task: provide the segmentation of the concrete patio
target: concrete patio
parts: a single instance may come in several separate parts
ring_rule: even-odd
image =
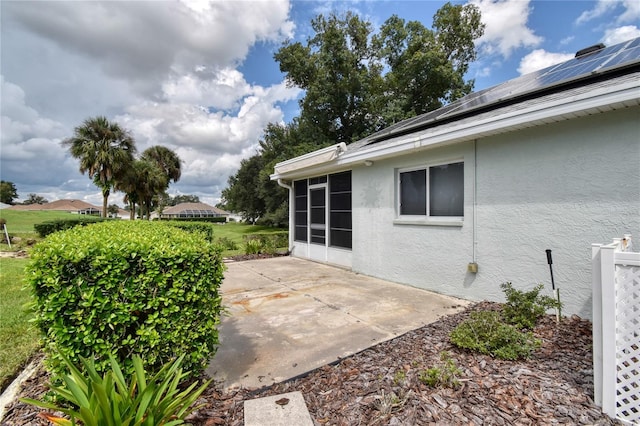
[[[229,263],[222,286],[223,304],[228,308],[228,316],[223,317],[220,329],[220,348],[206,371],[209,375],[223,381],[225,387],[262,387],[297,376],[435,321],[442,316],[454,313],[464,308],[470,302],[357,274],[340,268],[291,257],[280,257],[271,259]]]

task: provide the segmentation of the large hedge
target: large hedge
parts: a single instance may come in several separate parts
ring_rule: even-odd
[[[128,371],[132,371],[131,359],[133,354],[139,354],[148,369],[154,370],[173,358],[186,354],[182,368],[195,374],[203,370],[215,352],[218,341],[217,327],[221,309],[221,298],[218,291],[223,277],[223,265],[219,250],[199,233],[190,233],[158,222],[118,221],[77,228],[52,234],[34,248],[26,275],[35,296],[36,323],[42,331],[50,370],[57,373],[65,371],[59,352],[78,365],[79,357],[95,358],[98,370],[102,371],[108,367],[109,354],[113,354]]]

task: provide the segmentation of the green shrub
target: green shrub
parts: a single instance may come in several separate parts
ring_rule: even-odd
[[[215,242],[225,250],[238,250],[238,244],[234,241],[228,237],[219,237]]]
[[[538,294],[543,288],[543,284],[539,284],[532,290],[528,292],[524,292],[514,289],[510,281],[500,285],[506,296],[507,301],[502,310],[502,314],[505,321],[521,329],[523,328],[530,329],[534,328],[537,322],[549,309],[561,307],[558,301],[552,297]]]
[[[445,364],[427,369],[423,371],[419,374],[419,380],[427,385],[431,387],[436,387],[441,386],[454,388],[460,384],[458,378],[462,374],[462,370],[460,370],[448,352],[445,351],[441,353],[441,361]]]
[[[250,239],[245,242],[244,246],[244,250],[245,254],[258,254],[262,252],[263,247],[261,241],[258,239]]]
[[[63,355],[78,365],[80,357],[96,357],[97,371],[105,371],[112,353],[128,372],[133,368],[129,360],[134,353],[140,355],[149,371],[154,371],[169,360],[185,354],[184,369],[195,374],[204,369],[215,352],[218,339],[217,326],[219,322],[221,300],[218,290],[223,277],[223,265],[219,249],[202,238],[199,233],[189,233],[160,222],[130,221],[116,221],[81,227],[52,234],[34,248],[24,276],[33,289],[36,323],[43,332],[48,365],[53,372],[61,373],[63,369]]]
[[[186,417],[198,407],[191,407],[210,382],[205,383],[196,390],[194,383],[184,390],[180,391],[178,385],[186,376],[180,367],[184,357],[179,358],[164,365],[157,374],[149,377],[140,358],[134,355],[132,361],[135,373],[126,376],[130,380],[126,380],[121,368],[113,357],[110,358],[110,368],[101,377],[92,361],[81,358],[82,367],[78,368],[63,356],[63,361],[69,372],[61,377],[62,386],[49,386],[56,397],[71,404],[71,408],[66,404],[62,406],[27,398],[20,399],[22,402],[49,409],[59,411],[69,416],[70,420],[47,414],[43,416],[54,424],[74,426],[76,420],[80,420],[85,425],[172,425],[183,424]]]
[[[274,253],[276,248],[281,248],[288,247],[289,242],[288,235],[288,231],[276,231],[278,232],[264,233],[256,233],[244,236],[245,242],[252,240],[259,240],[262,247],[269,247],[273,248]]]
[[[77,226],[86,226],[86,225],[104,221],[105,219],[95,216],[89,216],[83,215],[76,218],[68,219],[59,219],[38,224],[34,224],[34,228],[38,235],[43,238],[55,232],[56,232],[73,228]]]
[[[181,221],[172,221],[174,220],[162,222],[171,226],[179,228],[188,232],[197,233],[201,233],[204,238],[208,241],[213,242],[214,240],[214,230],[216,225],[211,223],[203,222]]]
[[[513,360],[530,357],[531,353],[540,346],[540,341],[534,338],[531,332],[525,333],[508,324],[503,323],[499,312],[491,311],[472,312],[470,318],[462,322],[451,332],[450,337],[451,342],[459,347],[475,351],[502,359]]]

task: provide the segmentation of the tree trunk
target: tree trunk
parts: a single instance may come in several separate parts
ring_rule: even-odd
[[[107,216],[107,212],[108,198],[110,193],[109,189],[107,189],[102,191],[103,195],[103,201],[102,218],[106,218]]]

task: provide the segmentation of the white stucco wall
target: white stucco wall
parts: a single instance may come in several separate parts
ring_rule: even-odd
[[[607,242],[630,232],[640,241],[640,108],[636,107],[478,140],[474,151],[473,142],[413,153],[353,169],[353,242],[352,267],[354,271],[472,300],[504,300],[499,284],[510,280],[517,288],[528,289],[542,281],[551,292],[545,249],[553,249],[554,273],[565,307],[563,313],[591,318],[591,242]],[[462,227],[395,225],[395,169],[461,158],[465,160],[465,219]],[[480,268],[477,274],[467,273],[467,264],[473,260],[474,211],[476,215],[476,260]],[[474,210],[474,184],[476,188],[476,206]]]

